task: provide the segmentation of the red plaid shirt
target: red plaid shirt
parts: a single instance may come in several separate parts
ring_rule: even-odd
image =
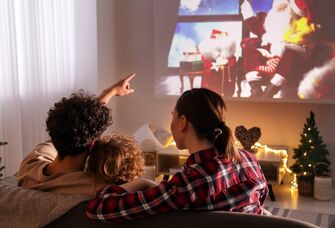
[[[252,154],[244,150],[240,150],[240,161],[235,163],[231,162],[227,159],[222,158],[212,149],[210,149],[191,154],[184,165],[184,170],[173,175],[170,181],[163,181],[156,187],[142,191],[132,192],[128,192],[119,186],[114,186],[106,187],[99,192],[95,198],[89,201],[87,208],[87,216],[93,219],[98,219],[106,222],[111,221],[119,221],[145,217],[159,213],[175,210],[218,210],[244,212],[262,214],[263,210],[263,203],[268,193],[267,183],[258,162]]]

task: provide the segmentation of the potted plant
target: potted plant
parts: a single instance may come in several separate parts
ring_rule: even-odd
[[[314,167],[315,172],[314,183],[314,193],[313,195],[315,199],[322,200],[330,200],[331,198],[331,193],[332,179],[331,179],[328,167],[329,167],[329,164],[324,162],[318,162]]]

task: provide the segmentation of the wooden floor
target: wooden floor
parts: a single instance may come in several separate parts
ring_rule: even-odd
[[[331,214],[335,214],[335,190],[332,194],[332,199],[329,201],[321,201],[317,200],[312,197],[307,197],[299,195],[297,191],[291,193],[289,184],[283,184],[281,185],[273,185],[273,189],[275,196],[276,201],[271,201],[269,197],[266,199],[265,206],[280,208],[295,209],[299,210],[317,212]]]

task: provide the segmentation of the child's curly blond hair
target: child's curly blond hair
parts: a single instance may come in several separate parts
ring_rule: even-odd
[[[87,170],[88,174],[107,183],[119,185],[130,181],[142,175],[143,174],[144,158],[143,153],[139,147],[139,146],[132,137],[124,135],[118,135],[114,134],[112,135],[104,136],[97,140],[94,145],[90,156],[87,163]]]

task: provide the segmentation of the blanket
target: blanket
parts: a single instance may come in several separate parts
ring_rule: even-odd
[[[17,227],[43,227],[61,216],[81,202],[88,200],[88,196],[78,195],[67,195],[55,193],[45,192],[17,187],[15,184],[15,177],[12,177],[5,180],[0,181],[0,227],[16,228]]]

